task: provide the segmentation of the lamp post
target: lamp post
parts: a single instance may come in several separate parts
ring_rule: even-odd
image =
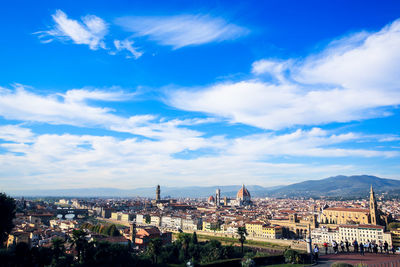
[[[306,238],[307,246],[307,252],[310,256],[311,260],[312,263],[313,255],[312,245],[311,230],[310,225],[308,225],[308,237]]]

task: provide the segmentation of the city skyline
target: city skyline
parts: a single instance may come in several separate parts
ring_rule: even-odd
[[[22,8],[15,3],[8,3],[0,12],[1,24],[12,27],[1,27],[0,56],[3,62],[0,66],[0,191],[100,187],[127,188],[150,187],[155,185],[176,186],[239,184],[269,186],[289,184],[332,176],[368,174],[386,178],[400,179],[400,120],[398,107],[400,103],[400,5],[394,1],[308,2],[286,1],[261,3],[249,1],[245,3],[226,1],[202,4],[176,1],[170,3],[118,2],[111,4],[100,2],[74,3],[45,1],[40,3],[26,3]]]

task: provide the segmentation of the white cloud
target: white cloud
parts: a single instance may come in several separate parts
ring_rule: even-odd
[[[291,133],[279,135],[271,134],[257,134],[234,139],[228,150],[231,153],[257,159],[261,157],[272,156],[293,156],[324,157],[330,158],[339,157],[395,157],[400,155],[399,151],[383,150],[384,151],[366,149],[340,148],[341,143],[354,142],[366,139],[371,139],[371,137],[353,133],[349,133],[337,135],[329,133],[319,128],[314,128],[309,131],[299,129]],[[380,136],[376,136],[375,138],[381,138]]]
[[[133,32],[137,36],[147,36],[151,39],[163,45],[171,46],[176,49],[186,46],[193,45],[198,45],[213,42],[217,42],[235,39],[248,33],[248,30],[244,28],[227,22],[220,18],[214,18],[207,15],[180,15],[178,16],[141,17],[124,17],[116,19],[116,23],[121,26],[127,31]]]
[[[129,94],[119,91],[108,91],[81,89],[76,89],[70,90],[65,93],[61,93],[46,95],[41,95],[28,91],[23,85],[18,85],[12,90],[0,87],[0,116],[8,120],[18,120],[32,122],[38,122],[58,125],[62,124],[83,127],[100,128],[120,132],[125,132],[150,138],[165,139],[176,139],[195,138],[203,134],[193,130],[180,127],[182,125],[191,125],[211,122],[213,119],[198,119],[194,118],[190,120],[166,120],[150,114],[138,115],[127,117],[116,115],[114,111],[110,108],[93,105],[88,104],[88,100],[100,100],[105,102],[114,101],[122,101],[131,99],[134,94]]]
[[[20,142],[24,143],[26,142],[30,142],[33,140],[33,136],[34,136],[31,130],[30,129],[21,127],[17,125],[4,125],[0,126],[0,139],[5,140],[3,141]]]
[[[42,122],[53,124],[67,124],[77,126],[92,126],[107,125],[121,121],[119,117],[112,114],[110,109],[97,107],[86,104],[85,100],[91,99],[109,101],[122,98],[124,94],[120,92],[111,93],[107,92],[82,90],[73,90],[69,91],[65,94],[53,94],[45,96],[35,94],[26,90],[24,86],[19,85],[13,90],[9,90],[4,88],[0,88],[0,115],[9,120],[16,120]]]
[[[236,123],[242,123],[266,129],[280,129],[300,125],[317,125],[335,122],[346,122],[391,115],[387,108],[400,105],[400,77],[397,72],[400,67],[400,19],[376,33],[362,33],[335,41],[327,49],[316,55],[311,55],[302,60],[291,59],[287,60],[261,60],[253,63],[253,73],[260,76],[251,80],[247,80],[233,83],[226,82],[195,90],[184,89],[169,92],[168,103],[178,108],[191,111],[199,111],[227,118]],[[269,74],[270,81],[264,81],[263,74]]]
[[[50,42],[54,38],[65,40],[72,40],[76,44],[83,44],[88,45],[90,49],[95,50],[100,49],[98,48],[106,49],[104,38],[108,31],[108,27],[106,23],[100,18],[94,15],[87,15],[82,18],[82,22],[69,18],[64,12],[60,10],[56,10],[55,14],[51,15],[55,24],[50,30],[37,32],[44,43]]]
[[[13,187],[21,189],[21,183],[28,187],[41,188],[74,187],[92,187],[95,183],[97,187],[107,186],[114,187],[117,178],[119,186],[125,188],[132,188],[140,186],[149,186],[157,183],[173,186],[179,185],[220,184],[237,184],[250,181],[255,184],[268,185],[287,183],[305,179],[326,177],[340,173],[351,174],[358,174],[364,170],[365,166],[344,164],[327,164],[309,161],[308,163],[287,163],[286,159],[276,161],[276,157],[356,157],[388,157],[399,156],[398,152],[361,149],[338,149],[333,146],[365,139],[362,135],[351,133],[336,135],[316,127],[308,131],[300,130],[285,134],[258,134],[232,139],[227,139],[221,136],[207,137],[184,135],[167,137],[159,139],[118,138],[111,136],[74,135],[70,134],[34,134],[27,128],[9,125],[3,128],[13,133],[11,140],[15,143],[2,143],[0,147],[8,151],[0,156],[0,184],[10,189]],[[212,149],[216,153],[209,154],[205,153],[191,159],[175,158],[175,154],[184,151],[196,151],[201,149]],[[275,162],[269,162],[271,157],[275,157]]]
[[[140,52],[137,47],[133,47],[134,42],[127,39],[121,41],[119,40],[114,40],[114,45],[117,51],[121,51],[126,50],[131,54],[126,57],[128,58],[133,58],[137,59],[143,55],[143,52]]]
[[[129,188],[141,186],[147,186],[157,183],[169,185],[227,184],[241,184],[244,180],[259,184],[282,184],[281,177],[319,177],[345,171],[350,172],[356,169],[351,165],[331,165],[284,163],[273,163],[261,161],[261,155],[256,153],[250,157],[241,149],[233,152],[229,149],[230,143],[216,138],[196,138],[186,137],[174,140],[139,140],[135,138],[120,139],[108,136],[70,135],[43,134],[35,136],[31,144],[16,143],[0,145],[11,153],[0,154],[0,184],[9,188],[15,187],[21,189],[22,182],[26,187],[41,188],[53,188],[69,186],[76,187],[110,186],[115,187],[116,178],[120,187]],[[220,152],[214,156],[206,155],[193,159],[180,159],[173,157],[173,154],[187,149],[193,150],[215,146]],[[13,180],[13,186],[7,185],[9,180]],[[251,143],[251,151],[256,143]],[[240,143],[234,146],[241,147]],[[243,142],[238,139],[237,143]]]

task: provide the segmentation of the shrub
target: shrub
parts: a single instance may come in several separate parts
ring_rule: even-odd
[[[288,263],[300,263],[300,257],[298,252],[294,250],[290,249],[287,249],[284,253],[285,262]]]

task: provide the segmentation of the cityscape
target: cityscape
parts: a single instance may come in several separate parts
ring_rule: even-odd
[[[376,195],[372,184],[367,198],[348,200],[338,200],[303,198],[252,198],[250,192],[245,185],[239,186],[235,197],[226,197],[218,187],[208,198],[184,198],[178,199],[163,197],[161,185],[157,185],[154,189],[154,198],[137,197],[133,198],[78,198],[32,197],[27,199],[20,197],[15,199],[16,210],[14,222],[14,226],[4,241],[5,246],[10,249],[24,243],[33,248],[53,248],[56,241],[63,245],[63,251],[70,259],[70,264],[80,257],[74,242],[79,230],[85,242],[94,244],[105,243],[127,247],[132,254],[143,255],[153,248],[155,240],[159,240],[161,246],[167,247],[195,235],[198,242],[213,240],[239,249],[240,229],[246,229],[245,247],[249,254],[255,251],[257,255],[278,255],[289,249],[306,252],[309,242],[323,250],[325,245],[330,254],[335,255],[335,243],[342,247],[342,253],[354,253],[356,247],[355,242],[372,252],[375,247],[378,255],[384,255],[400,253],[400,207],[398,199],[387,199],[384,194]],[[133,263],[123,263],[142,266],[156,264],[179,263],[185,257],[178,254],[174,260],[161,253],[159,248],[159,259],[154,261],[152,256],[139,258]],[[197,262],[203,264],[221,259],[219,255],[210,258],[198,255]],[[189,261],[194,260],[193,256],[185,259]]]
[[[117,0],[44,1],[5,1],[0,8],[0,136],[0,267],[309,267],[399,267],[400,261],[400,2],[395,0],[320,0],[210,1],[174,0],[167,1]]]

